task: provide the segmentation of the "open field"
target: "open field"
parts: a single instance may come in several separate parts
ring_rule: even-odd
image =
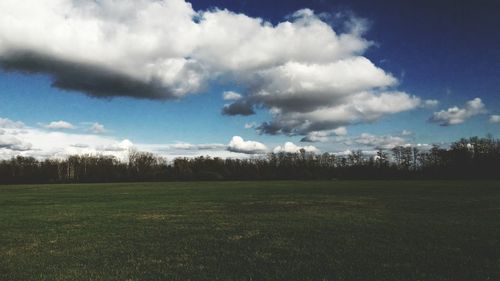
[[[334,181],[330,182],[209,182],[4,186],[0,186],[0,280],[500,280],[500,182],[430,182],[373,181],[353,182]]]

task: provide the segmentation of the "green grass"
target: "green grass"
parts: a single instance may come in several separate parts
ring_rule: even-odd
[[[333,181],[329,182],[210,182],[0,186],[0,280],[318,280],[500,280],[500,182],[473,181],[467,182]]]

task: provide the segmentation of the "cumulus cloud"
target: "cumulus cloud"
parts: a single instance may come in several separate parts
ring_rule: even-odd
[[[116,152],[127,151],[135,147],[133,143],[130,140],[126,139],[120,142],[116,142],[109,145],[107,145],[101,148],[104,151]]]
[[[255,112],[253,109],[253,105],[247,101],[238,101],[231,104],[227,105],[224,106],[222,110],[222,114],[227,115],[241,115],[246,116],[255,114]]]
[[[247,129],[255,128],[257,125],[255,122],[250,122],[252,123],[245,123],[244,128]]]
[[[338,136],[343,136],[347,135],[347,131],[346,127],[340,127],[338,128],[333,130],[333,133]]]
[[[81,148],[86,148],[91,147],[87,144],[78,143],[76,144],[69,145],[72,147]]]
[[[228,144],[215,143],[197,144],[182,142],[176,142],[178,143],[156,144],[135,144],[139,149],[151,152],[157,155],[165,157],[168,159],[180,158],[190,158],[194,157],[207,156],[224,158],[239,157],[237,158],[245,157],[246,154],[235,153],[228,150]]]
[[[409,136],[413,135],[413,132],[408,130],[403,130],[401,133],[402,136]]]
[[[23,141],[18,138],[14,136],[9,135],[5,135],[5,130],[0,136],[0,149],[10,150],[15,152],[26,151],[30,150],[32,146],[32,144],[28,142]]]
[[[205,151],[214,150],[218,150],[226,148],[226,145],[222,144],[215,143],[209,144],[194,144],[182,142],[181,143],[177,143],[170,145],[167,147],[168,149],[189,150],[198,150]]]
[[[0,118],[0,128],[9,129],[20,129],[25,127],[24,123],[19,121],[13,121],[9,119],[5,118]]]
[[[319,153],[320,151],[316,147],[312,146],[298,146],[291,142],[286,142],[283,146],[280,145],[274,148],[273,151],[275,153],[297,153],[301,151],[302,149],[306,151],[306,152],[315,153]]]
[[[369,43],[353,34],[335,34],[328,25],[320,20],[309,9],[296,13],[292,18],[275,26],[259,18],[255,18],[225,10],[194,11],[190,3],[183,0],[95,1],[74,1],[70,0],[46,1],[31,0],[25,1],[8,0],[0,2],[0,64],[6,69],[19,70],[31,73],[43,73],[51,75],[55,86],[63,89],[80,91],[93,96],[128,96],[153,99],[177,98],[203,90],[209,81],[223,75],[234,75],[246,71],[256,71],[284,63],[293,59],[297,61],[321,61],[325,58],[341,57],[364,49]]]
[[[424,102],[423,100],[422,107],[427,108],[433,108],[439,105],[439,101],[437,100],[425,100]]]
[[[239,136],[233,136],[233,137],[229,143],[227,149],[232,152],[242,153],[247,154],[260,154],[265,153],[269,150],[268,149],[265,145],[259,142],[253,141],[246,141],[242,138]]]
[[[412,144],[412,146],[420,150],[427,151],[431,150],[433,147],[433,145],[432,144],[422,143],[415,143],[417,144]]]
[[[66,121],[61,120],[59,121],[54,121],[44,126],[45,128],[52,129],[75,129],[75,126],[72,124]]]
[[[223,108],[222,113],[228,115],[250,115],[255,113],[254,107],[269,109],[273,119],[258,127],[259,132],[269,134],[297,134],[306,136],[310,132],[328,130],[360,122],[372,122],[386,115],[413,109],[422,103],[419,98],[394,89],[398,83],[396,78],[374,64],[362,54],[373,44],[362,36],[367,27],[366,21],[351,17],[346,19],[347,31],[337,31],[310,9],[300,10],[276,24],[242,14],[220,9],[196,11],[185,0],[91,1],[56,0],[52,1],[29,0],[25,1],[7,0],[0,2],[0,64],[4,69],[47,74],[52,77],[54,86],[62,89],[78,91],[97,97],[125,96],[149,99],[178,99],[192,93],[203,92],[212,81],[238,82],[242,89],[242,94],[227,94],[228,100],[235,101]]]
[[[274,120],[270,122],[266,122],[260,125],[258,129],[261,133],[274,134],[303,135],[313,131],[321,131],[362,122],[373,122],[386,115],[413,109],[420,104],[420,99],[402,92],[385,92],[380,94],[376,94],[367,92],[363,92],[349,96],[344,99],[347,102],[328,106],[321,106],[311,111],[304,112],[296,111],[288,111],[281,109],[274,109]]]
[[[312,47],[306,52],[291,56],[277,64],[257,70],[244,76],[238,76],[246,87],[245,96],[241,99],[223,109],[223,113],[229,115],[251,115],[255,107],[269,108],[273,120],[261,124],[257,129],[262,134],[305,135],[304,141],[312,141],[322,131],[327,131],[351,124],[376,121],[386,115],[418,108],[422,102],[418,97],[393,89],[398,83],[396,78],[375,65],[361,54],[372,44],[361,37],[363,28],[356,28],[357,32],[338,34],[309,9],[295,14],[295,20],[291,25],[304,24],[315,29],[316,37],[326,41],[327,47],[313,57],[304,57],[305,53],[311,54],[320,50]],[[350,38],[346,42],[341,38]],[[311,38],[307,35],[304,39]]]
[[[65,132],[61,131],[53,131],[44,127],[38,128],[28,126],[21,122],[0,117],[0,159],[5,159],[17,156],[31,156],[39,159],[52,158],[64,158],[70,155],[81,155],[85,154],[114,156],[121,160],[126,160],[130,149],[134,148],[143,151],[147,151],[171,159],[179,157],[190,157],[207,156],[227,158],[234,157],[242,158],[261,153],[267,152],[267,147],[259,142],[245,141],[239,137],[234,137],[229,145],[218,143],[210,143],[194,144],[185,142],[154,144],[134,143],[128,139],[120,139],[110,136],[103,136],[98,134]]]
[[[56,131],[52,131],[45,128],[41,129],[28,126],[21,122],[0,118],[0,128],[2,132],[0,135],[0,158],[8,158],[18,156],[29,156],[37,158],[48,158],[53,157],[60,158],[76,154],[94,154],[112,155],[124,160],[127,156],[128,148],[134,144],[127,140],[121,140],[111,137],[106,137],[90,134],[86,134],[68,133]]]
[[[390,150],[396,146],[413,147],[423,151],[427,151],[431,149],[433,145],[425,143],[417,143],[409,141],[406,137],[409,137],[402,134],[394,135],[378,135],[367,133],[363,133],[357,136],[346,136],[336,137],[333,141],[334,144],[345,146],[345,148],[339,147],[338,152],[332,153],[336,155],[345,156],[355,151],[360,150],[366,155],[370,155],[375,153],[379,150]],[[446,145],[442,143],[439,145]]]
[[[147,0],[133,1],[74,1],[70,0],[42,1],[33,0],[23,1],[7,0],[0,2],[0,63],[6,70],[18,70],[30,73],[40,73],[49,74],[53,79],[53,85],[61,89],[81,91],[93,96],[127,96],[154,99],[165,99],[181,97],[188,93],[198,91],[203,88],[206,72],[202,63],[189,57],[198,44],[196,39],[200,28],[192,19],[196,14],[189,3],[180,0],[158,1]]]
[[[409,145],[405,139],[401,137],[388,135],[386,136],[380,136],[364,133],[358,137],[354,139],[355,143],[365,146],[372,147],[379,149],[391,149],[397,146],[404,146]]]
[[[489,122],[492,123],[499,123],[500,121],[500,115],[491,115],[489,119]]]
[[[339,157],[345,157],[351,155],[353,153],[352,150],[347,149],[347,150],[335,152],[333,153],[332,154]]]
[[[301,142],[326,142],[330,140],[330,136],[334,135],[337,136],[346,136],[347,134],[347,129],[344,127],[340,127],[332,130],[316,131],[309,132],[306,136],[301,139]]]
[[[446,110],[442,110],[434,113],[432,117],[429,119],[431,123],[432,122],[440,124],[442,126],[447,126],[460,124],[464,122],[468,119],[474,116],[481,114],[486,113],[485,105],[480,98],[475,98],[475,99],[468,101],[462,109],[456,106],[449,108]]]
[[[223,93],[223,99],[226,100],[238,100],[242,98],[242,95],[233,91],[227,91]]]
[[[27,151],[31,149],[32,145],[31,143],[27,141],[22,137],[22,133],[25,132],[26,127],[25,127],[24,123],[17,121],[13,121],[9,119],[4,118],[0,118],[0,149],[3,153],[0,156],[6,153],[6,151],[10,151],[13,153],[18,153],[23,151]]]
[[[96,122],[91,125],[89,129],[92,133],[99,134],[105,133],[106,131],[105,126],[101,124]]]

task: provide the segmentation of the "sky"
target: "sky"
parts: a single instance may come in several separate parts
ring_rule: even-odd
[[[354,150],[373,151],[401,145],[427,148],[434,144],[445,146],[462,137],[493,135],[500,138],[500,3],[494,0],[474,1],[343,1],[312,0],[308,1],[213,0],[139,0],[131,1],[102,0],[90,1],[68,0],[0,0],[0,159],[21,155],[39,158],[62,157],[73,154],[106,154],[125,159],[129,149],[148,151],[170,159],[203,155],[218,157],[257,157],[270,152],[295,152],[302,148],[309,152],[346,154]]]

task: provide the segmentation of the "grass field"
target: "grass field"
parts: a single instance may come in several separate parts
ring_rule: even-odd
[[[210,182],[5,186],[0,186],[0,280],[455,280],[500,280],[500,182],[435,182],[333,181],[329,182]]]

